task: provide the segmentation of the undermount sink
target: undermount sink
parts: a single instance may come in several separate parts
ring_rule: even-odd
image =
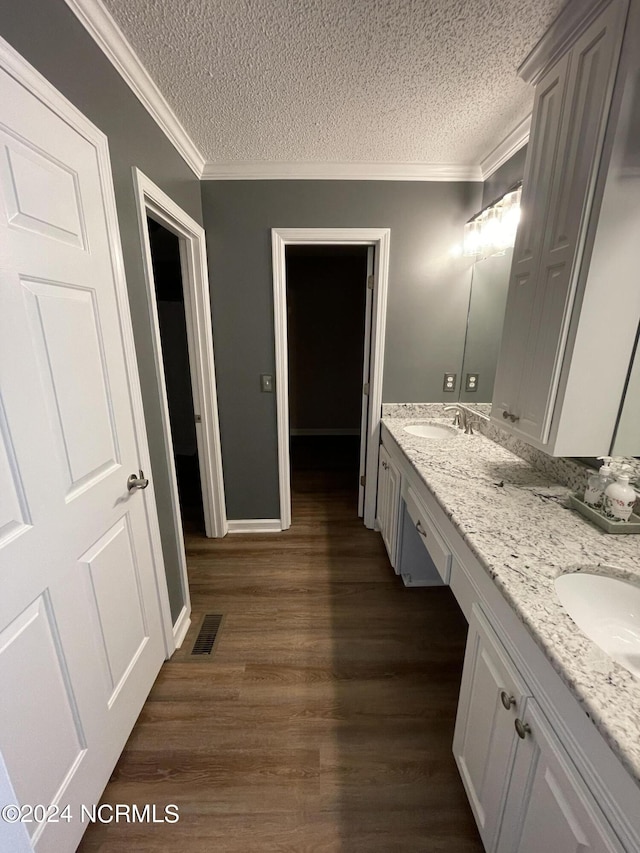
[[[404,427],[404,431],[412,435],[426,438],[439,440],[454,437],[457,433],[456,428],[441,424],[424,423],[422,424],[412,424]]]
[[[556,591],[562,605],[580,629],[609,656],[636,676],[640,678],[640,586],[609,576],[578,572],[562,575],[555,580]]]

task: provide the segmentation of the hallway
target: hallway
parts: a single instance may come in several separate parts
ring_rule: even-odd
[[[211,663],[167,663],[161,671],[105,793],[103,803],[156,804],[159,816],[168,802],[179,805],[178,823],[90,825],[80,849],[84,853],[151,853],[173,849],[191,853],[307,853],[480,853],[482,846],[450,751],[467,625],[448,589],[405,589],[390,568],[380,536],[365,529],[355,513],[357,496],[350,470],[313,470],[308,466],[293,476],[293,526],[283,534],[231,535],[220,541],[187,534],[187,551],[195,625],[203,612],[222,613],[224,620]]]

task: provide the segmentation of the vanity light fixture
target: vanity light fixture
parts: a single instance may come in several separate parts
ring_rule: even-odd
[[[477,260],[495,255],[502,254],[515,243],[515,237],[520,216],[520,201],[522,186],[522,182],[518,182],[497,200],[493,202],[469,220],[464,227],[463,252],[464,256],[472,256]]]

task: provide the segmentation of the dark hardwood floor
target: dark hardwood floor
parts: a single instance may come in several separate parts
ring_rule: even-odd
[[[379,534],[366,530],[356,515],[356,477],[347,459],[329,468],[317,465],[317,453],[299,452],[293,478],[293,525],[283,534],[229,535],[223,540],[206,540],[199,534],[186,535],[194,621],[206,611],[225,615],[211,663],[165,663],[105,792],[104,803],[156,804],[159,814],[169,802],[179,805],[180,821],[174,824],[115,824],[90,826],[80,848],[83,853],[151,853],[173,850],[195,853],[452,853],[480,853],[482,846],[450,751],[467,625],[448,589],[405,589],[390,567]]]

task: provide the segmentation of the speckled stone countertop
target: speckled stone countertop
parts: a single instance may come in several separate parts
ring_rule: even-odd
[[[400,417],[383,417],[384,425],[467,544],[587,713],[636,781],[640,782],[640,680],[607,656],[579,630],[558,601],[553,584],[557,575],[581,569],[609,574],[640,584],[640,535],[607,535],[564,505],[569,490],[499,444],[481,435],[468,436],[459,431],[450,439],[435,441],[410,435],[402,428],[410,423],[429,422],[451,424],[451,420],[417,416],[409,410]]]

